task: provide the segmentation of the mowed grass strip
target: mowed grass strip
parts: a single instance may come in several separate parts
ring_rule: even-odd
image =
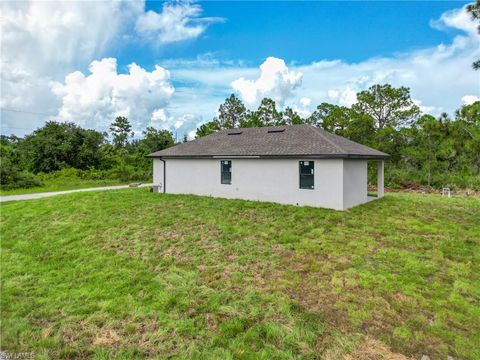
[[[433,359],[445,359],[447,355],[465,359],[480,359],[480,200],[476,198],[443,198],[433,195],[398,194],[343,212],[305,207],[182,195],[154,194],[143,188],[117,191],[82,193],[30,201],[4,203],[1,207],[1,350],[13,352],[33,351],[38,358],[264,358],[349,359],[375,357],[390,351],[417,359],[426,353]]]

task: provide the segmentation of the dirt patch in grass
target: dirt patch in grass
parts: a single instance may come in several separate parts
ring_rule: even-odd
[[[120,342],[120,338],[116,331],[112,329],[101,329],[95,336],[92,342],[94,346],[112,346]]]
[[[344,356],[344,360],[413,360],[413,359],[397,353],[392,352],[390,348],[386,345],[380,341],[368,338],[360,344],[351,354]],[[326,360],[332,360],[337,359],[336,357],[326,357]]]

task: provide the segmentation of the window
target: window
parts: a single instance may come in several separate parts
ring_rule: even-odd
[[[231,161],[227,160],[222,160],[221,163],[221,184],[231,184]]]
[[[300,189],[314,189],[314,161],[300,161],[299,164],[300,187]]]

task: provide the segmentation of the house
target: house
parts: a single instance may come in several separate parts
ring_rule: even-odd
[[[153,159],[153,183],[155,192],[178,194],[193,194],[227,198],[268,201],[286,204],[315,206],[343,210],[372,200],[367,194],[367,161],[374,160],[378,165],[378,197],[383,197],[384,173],[384,160],[389,155],[309,125],[293,125],[272,127],[230,129],[217,132],[210,135],[150,154]]]

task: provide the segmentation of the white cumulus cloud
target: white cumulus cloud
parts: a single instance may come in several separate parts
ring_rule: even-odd
[[[291,96],[294,89],[300,86],[302,82],[302,73],[289,70],[283,59],[272,57],[268,57],[260,67],[260,75],[258,79],[254,80],[248,80],[242,77],[236,80],[231,83],[232,88],[239,93],[246,105],[252,107],[258,105],[263,97],[267,97],[271,98],[283,106],[285,100]]]
[[[58,112],[58,117],[64,120],[73,121],[83,126],[101,128],[106,129],[116,116],[127,116],[132,123],[135,129],[141,129],[154,122],[169,120],[165,110],[175,90],[171,84],[169,72],[163,68],[157,65],[154,70],[150,72],[133,63],[128,66],[128,73],[124,74],[117,72],[116,58],[105,58],[99,61],[93,61],[89,66],[90,75],[85,75],[79,71],[72,72],[65,77],[64,83],[52,82],[51,87],[54,94],[60,99],[62,104]]]
[[[197,125],[201,120],[196,115],[192,114],[184,114],[180,116],[175,116],[170,114],[164,109],[159,109],[152,112],[152,117],[151,126],[161,129],[166,129],[173,132],[174,136],[178,140],[186,134],[189,138],[193,138],[190,135],[191,132],[195,133]]]
[[[160,44],[166,44],[196,38],[204,32],[210,24],[224,21],[224,18],[208,17],[200,17],[202,10],[200,5],[188,2],[172,3],[163,3],[162,12],[157,12],[150,10],[140,15],[136,22],[136,31],[141,35]]]
[[[454,28],[464,32],[454,37],[450,44],[439,44],[434,47],[417,50],[389,57],[375,58],[356,63],[349,63],[342,61],[321,61],[322,67],[317,63],[301,66],[294,69],[304,73],[304,81],[297,93],[310,96],[314,102],[329,101],[348,106],[355,102],[355,93],[376,84],[389,83],[396,87],[405,86],[410,88],[412,97],[420,106],[423,111],[438,115],[444,111],[451,113],[461,105],[462,97],[466,94],[479,94],[479,73],[473,70],[471,66],[472,62],[480,57],[480,37],[475,30],[475,24],[465,12],[465,7],[444,12],[440,18],[430,23],[437,29],[449,29]]]
[[[345,89],[340,91],[340,90],[331,89],[327,91],[327,96],[329,100],[336,102],[340,105],[349,107],[351,106],[357,102],[356,91],[352,90],[349,86]]]
[[[114,112],[142,114],[142,118],[130,120],[144,123],[144,109],[150,110],[153,103],[150,93],[144,94],[132,83],[143,72],[139,66],[131,66],[126,80],[118,73],[115,82],[115,92],[109,95],[115,102],[109,104],[108,96],[100,99],[95,97],[106,89],[94,88],[94,93],[86,95],[81,88],[85,86],[92,87],[91,80],[84,80],[82,86],[74,81],[83,82],[79,74],[84,73],[93,60],[111,56],[111,50],[122,50],[140,38],[152,36],[165,43],[197,37],[212,23],[223,19],[199,17],[202,10],[199,5],[186,2],[165,4],[161,13],[145,11],[145,0],[111,1],[6,1],[0,2],[1,80],[1,92],[0,96],[2,133],[25,134],[41,126],[48,118],[59,119],[72,118],[93,128],[100,128],[104,126],[102,114],[108,113],[108,107]],[[104,70],[106,78],[98,79],[110,91],[112,86],[109,76],[115,78],[112,71]],[[75,104],[75,95],[83,100],[77,111],[68,105]],[[51,82],[62,83],[67,75],[69,81],[62,86],[51,86]],[[84,113],[86,118],[81,120],[78,113],[91,109],[91,114]],[[161,108],[166,97],[162,96],[155,100]],[[60,118],[47,115],[56,114],[60,108]],[[100,76],[100,70],[95,70],[96,78]],[[160,72],[154,69],[152,77]],[[83,76],[88,79],[93,75]],[[127,88],[131,93],[126,95]]]
[[[473,95],[466,95],[461,98],[463,106],[464,105],[470,105],[478,101],[480,101],[480,97]]]
[[[137,17],[143,10],[144,5],[143,0],[136,0],[127,2],[111,1],[92,2],[74,1],[50,1],[44,2],[36,1],[0,2],[0,32],[2,52],[1,59],[1,80],[2,88],[0,102],[3,109],[13,109],[28,112],[14,112],[2,110],[2,130],[8,133],[24,133],[29,132],[42,125],[46,117],[40,114],[54,114],[59,104],[58,100],[52,92],[49,85],[50,81],[63,79],[65,74],[85,65],[117,43],[120,34],[129,26],[133,26],[131,19]]]
[[[458,30],[461,30],[472,35],[477,35],[477,26],[475,22],[471,18],[470,14],[466,11],[465,12],[465,7],[462,7],[444,12],[439,19],[434,20],[430,22],[431,26],[439,30],[444,30],[450,28],[454,28]]]

